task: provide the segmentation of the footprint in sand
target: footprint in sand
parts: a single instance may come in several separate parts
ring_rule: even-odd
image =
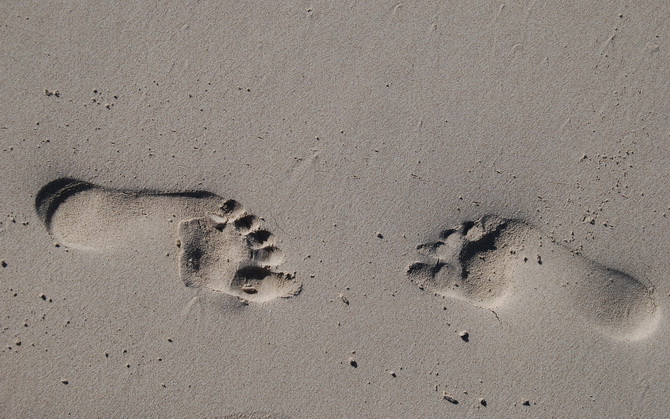
[[[142,249],[156,249],[175,240],[180,249],[179,260],[180,277],[186,286],[206,288],[256,302],[264,302],[277,298],[298,295],[302,285],[291,275],[273,270],[283,261],[282,253],[274,245],[273,234],[261,228],[260,220],[247,212],[237,201],[224,199],[209,192],[168,193],[149,191],[130,191],[107,188],[74,179],[65,178],[50,182],[38,192],[35,203],[36,211],[50,233],[60,245],[79,250],[105,252],[123,248]]]
[[[629,275],[574,254],[564,246],[543,239],[541,232],[523,221],[487,216],[475,221],[465,222],[455,228],[442,231],[437,241],[420,245],[417,248],[422,260],[408,266],[407,276],[422,289],[444,296],[468,301],[478,306],[490,308],[502,307],[524,288],[540,288],[550,303],[576,314],[585,322],[612,337],[633,340],[647,336],[655,330],[660,314],[652,295],[652,288]]]

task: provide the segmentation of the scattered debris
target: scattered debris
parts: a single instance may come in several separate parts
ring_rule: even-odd
[[[460,332],[459,335],[463,341],[468,342],[469,342],[469,332],[466,330],[464,330]]]
[[[346,303],[344,304],[348,305],[350,304],[348,298],[342,294],[339,294],[339,296],[343,303]]]
[[[494,310],[489,308],[490,311],[494,314],[498,321],[502,324],[502,322],[499,317],[497,313]]]
[[[537,257],[537,263],[541,265],[542,264],[542,260],[541,255],[538,254]]]
[[[522,403],[523,406],[530,406],[531,404],[529,400],[523,400]]]
[[[449,393],[445,392],[443,394],[443,399],[444,399],[451,403],[455,405],[459,404],[458,400],[451,396]]]
[[[45,95],[49,97],[52,96],[54,96],[58,98],[60,97],[60,92],[57,90],[51,90],[45,89]]]

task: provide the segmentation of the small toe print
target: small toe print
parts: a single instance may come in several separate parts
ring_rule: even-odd
[[[237,229],[241,232],[246,234],[254,230],[258,229],[260,224],[260,220],[256,216],[247,214],[243,216],[234,220],[234,224]]]
[[[264,266],[277,266],[283,262],[283,253],[277,247],[271,246],[269,247],[253,250],[252,259],[258,264]]]
[[[269,231],[265,230],[256,230],[258,231],[250,232],[247,236],[247,240],[250,247],[254,249],[261,248],[273,244],[273,235]]]

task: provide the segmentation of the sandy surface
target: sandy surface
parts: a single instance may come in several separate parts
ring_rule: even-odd
[[[662,2],[522,2],[268,2],[264,4],[181,2],[146,4],[23,1],[0,4],[0,286],[0,417],[663,417],[670,409],[670,327],[666,318],[670,303],[670,123],[670,4]],[[63,177],[88,186],[80,191],[44,187]],[[229,199],[239,203],[242,212],[230,215]]]

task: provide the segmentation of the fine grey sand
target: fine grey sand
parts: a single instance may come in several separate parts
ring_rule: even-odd
[[[0,285],[0,417],[461,418],[665,417],[670,409],[670,327],[666,318],[670,304],[670,126],[668,122],[670,5],[664,2],[340,2],[208,2],[114,3],[17,1],[0,3]]]

